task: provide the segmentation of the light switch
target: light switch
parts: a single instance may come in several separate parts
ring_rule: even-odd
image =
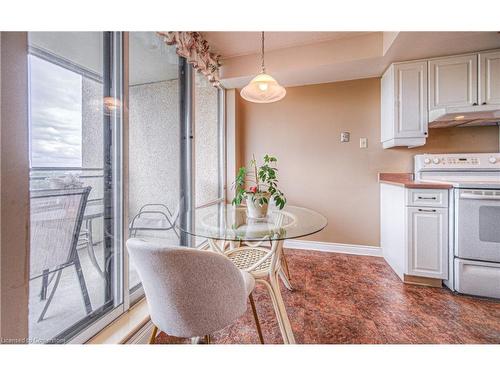
[[[340,141],[343,142],[349,142],[350,140],[350,133],[345,131],[346,132],[341,132],[341,134]]]
[[[359,143],[359,147],[362,148],[366,148],[368,147],[367,142],[367,138],[360,138]]]

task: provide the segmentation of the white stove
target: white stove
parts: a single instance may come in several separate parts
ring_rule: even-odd
[[[415,156],[415,179],[420,181],[445,183],[453,185],[450,196],[449,206],[450,228],[450,257],[449,278],[445,283],[450,289],[462,293],[487,297],[500,298],[500,153],[480,154],[424,154]]]

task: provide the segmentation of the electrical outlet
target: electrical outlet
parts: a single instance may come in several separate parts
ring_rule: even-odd
[[[368,147],[367,142],[367,138],[360,138],[359,143],[359,147],[362,148],[366,148]]]
[[[341,132],[341,134],[340,141],[343,142],[349,142],[350,140],[350,133],[348,132]]]

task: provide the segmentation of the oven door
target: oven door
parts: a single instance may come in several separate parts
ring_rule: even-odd
[[[500,262],[500,190],[457,189],[455,211],[455,256],[464,259],[481,260],[495,262]]]

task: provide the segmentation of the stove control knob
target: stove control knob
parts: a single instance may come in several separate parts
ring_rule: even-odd
[[[440,163],[440,159],[436,158],[434,158],[433,161],[434,164],[439,164]]]
[[[431,159],[429,158],[425,158],[424,161],[425,164],[430,164],[431,163]]]
[[[497,161],[496,157],[491,156],[490,158],[489,156],[489,163],[494,164],[497,162]]]

